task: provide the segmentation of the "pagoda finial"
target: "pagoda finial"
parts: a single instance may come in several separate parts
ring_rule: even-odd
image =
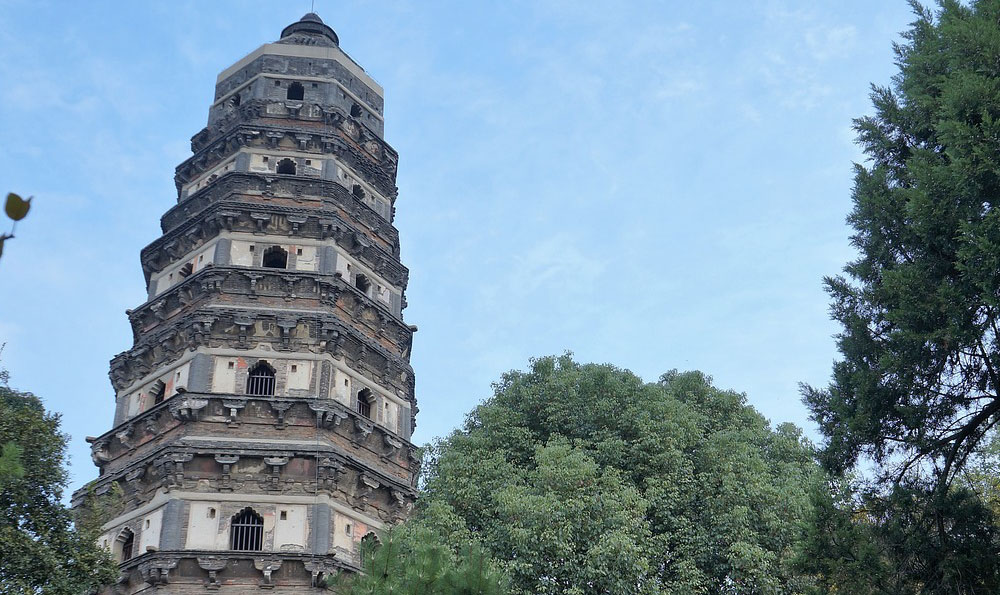
[[[308,12],[300,20],[284,28],[281,33],[281,41],[291,37],[290,43],[305,43],[321,45],[328,45],[330,41],[335,45],[339,45],[339,38],[333,29],[324,23],[322,19],[314,12]]]

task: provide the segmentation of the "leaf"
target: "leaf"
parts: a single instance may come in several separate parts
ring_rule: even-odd
[[[9,218],[15,221],[19,221],[27,215],[30,208],[31,197],[25,200],[15,193],[8,193],[5,206],[5,211]]]

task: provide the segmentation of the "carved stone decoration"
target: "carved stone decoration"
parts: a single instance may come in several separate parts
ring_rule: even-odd
[[[218,580],[218,572],[226,568],[228,564],[228,559],[220,557],[197,557],[197,563],[200,568],[208,572],[208,580],[206,584],[206,589],[216,590],[222,586]]]
[[[294,405],[294,401],[279,401],[273,400],[268,402],[271,408],[277,416],[277,421],[275,425],[276,429],[285,429],[285,413]]]
[[[349,418],[349,414],[338,404],[330,403],[326,403],[311,401],[309,404],[310,409],[315,412],[317,420],[317,425],[323,428],[327,428],[340,426],[343,421]]]
[[[397,521],[405,519],[411,511],[413,506],[412,500],[404,493],[398,490],[390,490],[390,494],[393,505],[393,519]]]
[[[222,474],[219,481],[220,486],[219,489],[223,491],[232,491],[231,470],[233,465],[239,461],[239,455],[227,454],[215,454],[214,460],[222,466]]]
[[[311,587],[324,587],[326,577],[332,575],[337,571],[337,567],[333,564],[324,560],[313,558],[303,563],[306,570],[311,573]]]
[[[222,402],[223,408],[227,410],[229,415],[227,423],[229,427],[238,427],[240,424],[236,421],[238,412],[246,406],[247,400],[245,399],[227,399]]]
[[[389,433],[385,433],[383,436],[383,442],[385,446],[384,457],[389,458],[393,458],[402,447],[403,443]]]
[[[360,417],[356,417],[354,420],[354,424],[355,432],[358,438],[358,439],[354,446],[358,446],[366,440],[369,435],[374,431],[374,423],[370,421],[365,420]]]
[[[105,439],[95,439],[91,441],[91,455],[95,466],[101,467],[112,458],[109,451],[109,442]]]
[[[138,567],[140,575],[145,582],[153,586],[169,584],[169,571],[175,569],[178,564],[178,559],[155,559],[150,561],[141,563]]]
[[[328,457],[324,457],[317,461],[317,490],[334,491],[340,489],[342,480],[347,471],[346,468],[342,462]]]
[[[126,448],[132,448],[133,446],[131,440],[134,434],[134,424],[129,424],[120,431],[115,434],[121,444]]]
[[[260,586],[260,588],[272,588],[275,586],[272,582],[272,574],[280,568],[282,564],[282,560],[278,558],[256,558],[254,561],[254,567],[263,574],[263,582]]]
[[[289,460],[289,456],[270,456],[263,459],[264,463],[271,469],[270,475],[262,478],[261,483],[263,488],[269,490],[280,490],[280,476],[282,467],[286,465]]]
[[[196,419],[197,413],[208,405],[208,401],[205,399],[177,395],[170,400],[169,409],[172,416],[177,419],[183,421]]]
[[[371,497],[375,490],[379,488],[381,484],[375,479],[366,474],[362,473],[358,477],[359,483],[358,490],[356,494],[356,507],[363,510],[369,506]]]
[[[161,458],[154,462],[154,467],[162,470],[158,473],[162,476],[164,483],[164,487],[168,492],[171,488],[178,487],[182,487],[184,483],[184,464],[193,460],[194,455],[190,453],[171,453]]]

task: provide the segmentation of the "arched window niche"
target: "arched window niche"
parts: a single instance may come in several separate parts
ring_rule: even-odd
[[[300,101],[304,99],[304,88],[302,84],[298,82],[294,82],[289,85],[287,90],[286,97],[289,100],[293,100]]]
[[[358,392],[357,397],[357,405],[356,405],[358,413],[368,418],[371,418],[372,406],[375,400],[371,390],[366,387]]]
[[[261,551],[263,546],[263,517],[250,507],[247,507],[232,517],[230,525],[230,549],[237,551]]]
[[[288,254],[286,250],[279,246],[271,246],[265,250],[262,256],[262,267],[267,268],[283,269],[287,268]]]
[[[133,557],[134,541],[134,532],[126,526],[118,535],[113,546],[113,556],[119,563],[123,563],[129,560]]]
[[[275,389],[275,370],[268,362],[261,360],[249,370],[247,381],[246,394],[252,396],[273,396]]]

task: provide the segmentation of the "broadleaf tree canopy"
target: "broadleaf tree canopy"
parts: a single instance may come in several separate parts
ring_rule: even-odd
[[[471,413],[463,427],[435,445],[424,459],[424,490],[418,502],[418,520],[429,512],[449,518],[456,543],[473,536],[510,575],[513,594],[779,593],[803,591],[813,580],[790,565],[811,504],[810,492],[823,484],[823,477],[798,429],[784,424],[776,430],[737,393],[716,389],[702,373],[669,373],[649,384],[629,372],[606,365],[582,365],[565,356],[536,359],[528,372],[508,372],[496,386],[495,395]]]

